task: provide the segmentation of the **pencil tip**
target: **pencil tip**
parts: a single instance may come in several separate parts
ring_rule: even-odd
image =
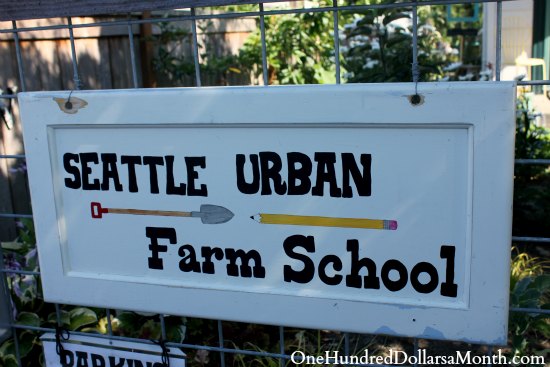
[[[250,219],[254,220],[254,215],[253,217],[251,214]]]

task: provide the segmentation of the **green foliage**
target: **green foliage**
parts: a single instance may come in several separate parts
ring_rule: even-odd
[[[58,316],[54,305],[44,302],[40,283],[36,276],[6,273],[15,322],[20,325],[35,328],[54,328],[58,323]],[[4,267],[8,269],[30,271],[39,271],[38,259],[35,244],[34,226],[31,220],[23,220],[19,225],[19,236],[15,241],[2,243],[4,258]],[[74,306],[60,306],[59,319],[61,326],[71,331],[78,331],[107,334],[107,325],[106,310]],[[162,334],[158,315],[147,316],[129,312],[120,312],[117,318],[111,317],[113,334],[149,339],[160,339]],[[29,367],[43,366],[42,346],[39,340],[40,332],[25,329],[17,332],[17,338],[22,366]],[[166,317],[166,332],[168,341],[181,342],[185,336],[185,318],[175,317]],[[12,367],[18,367],[15,350],[15,342],[13,337],[3,342],[0,346],[0,366]]]
[[[211,10],[216,11],[220,11],[225,13],[230,12],[250,12],[257,11],[259,10],[259,6],[255,4],[231,4],[233,5],[219,6],[215,6],[210,8]]]
[[[85,326],[90,325],[97,324],[98,318],[96,314],[93,310],[86,308],[80,307],[69,310],[69,327],[68,325],[69,330],[78,330]]]
[[[348,344],[349,350],[345,351],[345,337],[343,333],[324,330],[316,330],[284,328],[284,354],[291,354],[297,350],[308,356],[325,358],[328,351],[331,355],[338,351],[341,356],[353,356],[362,357],[367,349],[370,355],[381,355],[385,353],[384,349],[378,347],[378,336],[374,336],[355,334],[348,334]],[[232,342],[232,348],[239,350],[244,350],[262,353],[281,353],[278,327],[270,330],[268,326],[253,325],[246,326],[252,332],[259,334],[268,334],[273,331],[272,340],[266,344],[264,340],[247,337],[242,339],[247,341],[241,344],[235,341]],[[266,367],[275,367],[280,366],[280,359],[276,357],[259,357],[241,354],[234,354],[233,365],[239,367],[251,366]],[[306,363],[310,366],[322,366],[333,365],[329,362],[322,364],[316,364]],[[290,359],[283,362],[285,366],[295,366]]]
[[[513,230],[514,234],[522,236],[537,236],[550,237],[550,189],[550,172],[546,165],[516,165],[515,169],[514,212],[514,225]],[[536,115],[528,96],[522,95],[518,97],[516,123],[516,143],[515,154],[516,158],[529,159],[550,159],[550,135],[548,130],[535,124]]]
[[[312,13],[265,16],[266,48],[266,56],[268,67],[269,84],[303,84],[334,83],[336,79],[335,74],[332,13]],[[259,27],[247,38],[238,55],[225,54],[218,49],[208,31],[210,24],[198,27],[206,36],[199,46],[201,75],[214,75],[216,80],[212,83],[226,85],[237,76],[243,81],[251,75],[260,80],[263,72],[261,36]],[[155,38],[159,45],[157,55],[154,61],[154,66],[158,73],[173,84],[186,84],[194,76],[195,70],[190,44],[191,36],[189,32],[168,23],[160,23],[161,33]],[[319,5],[325,5],[325,0],[321,0]],[[346,17],[341,15],[341,21],[345,21]],[[188,48],[187,52],[181,51]]]
[[[471,35],[471,34],[453,37],[450,41],[452,46],[453,47],[461,50],[461,60],[464,64],[477,65],[481,65],[481,35],[479,31],[476,35]],[[479,6],[479,16],[477,20],[473,22],[453,22],[449,24],[449,28],[453,28],[455,30],[466,30],[468,29],[481,30],[483,26],[482,15],[483,9],[480,4],[466,3],[462,4],[446,5],[451,7],[451,15],[455,18],[473,17],[474,13],[474,7]]]
[[[516,112],[516,139],[515,152],[516,158],[531,159],[546,159],[550,158],[550,134],[546,129],[535,124],[536,120],[536,112],[534,109],[529,95],[525,94],[521,94],[518,98]],[[543,172],[544,166],[532,167],[534,170],[524,172],[522,176],[527,176],[531,178]]]
[[[340,24],[348,23],[341,34],[343,63],[350,82],[388,82],[412,80],[412,28],[402,21],[411,18],[411,8],[391,9],[385,8],[352,13],[340,12]],[[270,16],[265,16],[269,84],[297,84],[334,83],[335,77],[332,13],[321,12]],[[550,175],[546,166],[521,166],[516,166],[514,201],[514,233],[520,235],[539,235],[550,237]],[[547,273],[548,265],[524,253],[519,253],[513,257],[510,284],[510,307],[549,309],[550,277]],[[250,35],[238,55],[220,55],[208,37],[201,47],[201,74],[216,75],[216,84],[227,84],[231,76],[253,74],[259,79],[262,74],[261,37],[259,29]],[[185,84],[194,78],[195,68],[191,48],[191,33],[168,23],[160,23],[161,33],[155,38],[159,46],[154,65],[157,71],[174,84]],[[443,76],[442,67],[452,57],[444,52],[446,41],[440,32],[447,26],[441,8],[422,6],[419,10],[418,60],[421,80],[433,80]],[[8,281],[16,322],[21,325],[52,328],[59,320],[54,306],[44,302],[40,285],[36,276],[10,274]],[[521,95],[518,99],[516,141],[516,158],[550,158],[550,140],[548,131],[535,125],[535,115],[527,97]],[[514,354],[527,354],[542,349],[539,342],[550,338],[548,318],[541,315],[511,312],[510,317],[510,341]],[[224,323],[224,337],[234,347],[258,352],[278,350],[279,335],[277,328],[248,324]],[[167,340],[211,345],[217,343],[217,326],[215,321],[168,316],[165,320]],[[22,223],[17,241],[2,243],[7,268],[35,271],[39,269],[32,221],[26,220]],[[109,320],[114,334],[145,339],[161,339],[159,315],[115,311]],[[285,338],[286,351],[300,350],[310,355],[319,355],[324,351],[341,350],[342,334],[323,331],[285,330],[292,335]],[[66,329],[107,334],[108,322],[105,310],[82,307],[62,306],[58,316],[61,323]],[[25,367],[44,365],[37,332],[25,330],[17,333],[21,358]],[[233,364],[239,366],[279,366],[278,358],[259,358],[235,354]],[[14,339],[7,339],[0,347],[0,366],[17,367]],[[219,354],[197,351],[189,363],[201,366],[219,363]],[[230,8],[229,11],[256,10],[251,8]],[[204,33],[210,25],[206,23],[198,28]],[[365,350],[356,348],[356,353]]]
[[[348,72],[347,76],[348,82],[405,82],[412,81],[412,25],[406,21],[412,18],[411,8],[391,9],[370,9],[356,14],[353,22],[345,26],[345,45],[342,49],[344,60],[344,65]],[[420,12],[418,26],[418,48],[419,80],[424,81],[435,80],[443,75],[442,67],[447,62],[449,57],[445,52],[444,41],[442,35],[432,24],[443,24],[442,12]],[[388,2],[397,2],[392,0]]]
[[[36,328],[41,327],[52,328],[57,324],[56,313],[54,305],[44,302],[40,283],[35,275],[24,275],[7,273],[8,286],[10,293],[10,300],[13,310],[13,316],[17,324]],[[32,220],[25,219],[18,223],[19,235],[15,241],[2,243],[4,258],[4,266],[10,269],[28,271],[38,271],[39,267],[37,253],[35,245],[35,234]],[[39,340],[40,333],[32,330],[24,330],[17,333],[21,362],[24,367],[37,366],[38,360],[43,365],[42,350]],[[67,310],[61,310],[62,325],[70,330],[82,330],[86,327],[93,326],[97,323],[98,316],[96,311],[81,307],[67,307]],[[11,366],[16,360],[14,338],[4,341],[0,347],[0,365]]]
[[[550,221],[550,173],[546,165],[515,165],[514,210],[513,233],[519,236],[541,236],[550,237],[550,229],[548,225]],[[548,262],[544,262],[525,253],[520,253],[516,250],[512,261],[510,287],[510,307],[550,309],[550,279]],[[517,159],[550,159],[550,137],[548,131],[544,128],[536,125],[536,115],[528,95],[522,93],[518,98],[517,102],[515,155]],[[514,354],[521,355],[544,353],[549,353],[540,342],[550,338],[550,322],[548,315],[512,312],[510,316],[509,327],[510,343]]]
[[[178,27],[170,23],[163,22],[158,24],[161,30],[160,35],[154,37],[158,45],[157,54],[153,61],[153,65],[164,81],[160,84],[177,85],[187,85],[194,81],[195,75],[195,65],[191,45],[191,32]],[[231,75],[240,74],[242,73],[238,57],[230,54],[226,55],[222,55],[217,52],[214,43],[207,36],[202,44],[198,43],[201,61],[199,65],[201,74],[201,77],[206,76],[209,82],[202,84],[228,85]],[[205,34],[211,25],[211,21],[203,25],[199,25],[197,28]],[[210,81],[213,77],[214,81]]]
[[[310,13],[270,16],[265,18],[266,58],[267,58],[269,84],[308,84],[335,83],[334,49],[332,28],[333,24],[332,13]],[[262,68],[261,34],[258,28],[247,40],[240,51],[239,59],[243,67],[255,71],[256,77],[261,77]]]
[[[18,324],[34,327],[38,327],[42,325],[38,312],[47,310],[48,306],[44,304],[41,294],[41,288],[36,276],[32,275],[23,275],[11,273],[5,273],[9,290],[11,296],[9,300],[14,311],[12,316]],[[4,257],[4,267],[15,270],[38,271],[38,260],[35,245],[34,227],[31,220],[25,219],[18,223],[19,235],[15,241],[1,243]],[[19,352],[23,366],[34,366],[41,353],[41,349],[38,345],[38,333],[25,330],[17,333],[19,344]],[[17,366],[14,339],[7,339],[0,347],[0,365]]]
[[[179,57],[178,53],[178,49],[184,46],[184,41],[190,37],[190,32],[177,27],[169,23],[163,22],[158,24],[161,31],[159,35],[154,38],[159,45],[156,57],[153,61],[153,67],[166,78],[174,82],[183,82],[185,77],[194,73],[194,68],[193,59]]]
[[[516,308],[521,308],[550,309],[550,274],[545,273],[548,269],[548,263],[543,262],[524,253],[519,253],[515,250],[516,253],[512,260],[510,286],[510,306]],[[528,313],[510,312],[509,331],[510,342],[512,349],[512,354],[517,355],[525,355],[535,353],[543,348],[539,345],[541,341],[550,339],[550,321],[547,315],[532,313]],[[541,350],[546,354],[548,351]]]
[[[118,313],[116,318],[117,322],[113,330],[119,334],[143,339],[158,340],[162,338],[161,326],[159,316],[155,314],[130,312],[123,311]],[[186,332],[186,318],[174,316],[165,317],[166,335],[166,339],[170,341],[181,342],[184,340]]]

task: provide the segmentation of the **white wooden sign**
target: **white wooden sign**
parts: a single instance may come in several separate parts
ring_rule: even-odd
[[[407,97],[415,90],[412,84],[95,91],[73,92],[67,111],[68,92],[22,93],[20,98],[45,297],[48,301],[242,321],[499,344],[506,343],[512,195],[515,87],[513,83],[420,83],[418,92],[425,97],[422,105],[412,106]]]
[[[161,347],[156,345],[105,339],[96,337],[87,336],[71,335],[69,339],[62,341],[63,350],[61,360],[56,349],[56,341],[55,334],[49,333],[45,333],[41,338],[44,354],[45,363],[46,367],[79,367],[83,366],[98,367],[164,367],[162,360],[162,351]],[[181,350],[174,348],[168,348],[168,358],[171,367],[185,367],[185,355]]]

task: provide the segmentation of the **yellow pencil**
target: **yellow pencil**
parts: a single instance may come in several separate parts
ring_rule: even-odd
[[[292,215],[282,214],[271,214],[261,213],[250,217],[252,219],[262,224],[296,225],[307,226],[339,227],[350,228],[376,229],[385,230],[397,230],[397,221],[393,220],[370,219],[362,218],[341,218],[333,217],[311,216]]]

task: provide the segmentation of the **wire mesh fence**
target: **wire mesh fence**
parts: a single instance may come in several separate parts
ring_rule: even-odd
[[[18,83],[20,91],[28,91],[30,69],[25,61],[25,52],[30,52],[30,48],[22,48],[22,35],[26,35],[25,42],[29,39],[40,39],[40,33],[51,31],[67,31],[70,48],[70,68],[72,83],[66,90],[87,89],[79,64],[79,41],[75,36],[75,30],[87,30],[96,28],[125,27],[130,57],[124,61],[131,75],[129,87],[138,88],[143,86],[138,67],[143,61],[138,59],[136,40],[141,41],[135,34],[135,26],[176,22],[190,22],[190,32],[188,36],[192,49],[192,75],[196,88],[204,85],[205,76],[201,67],[202,60],[199,22],[228,19],[255,19],[259,25],[261,72],[258,84],[269,86],[271,81],[268,54],[268,40],[266,34],[266,18],[292,14],[332,14],[332,22],[325,31],[331,35],[333,44],[334,84],[343,83],[341,60],[342,41],[340,37],[343,26],[339,20],[339,15],[346,12],[362,12],[374,9],[412,9],[412,63],[411,68],[412,82],[419,82],[419,62],[417,9],[427,6],[446,6],[456,4],[496,4],[496,61],[494,66],[495,78],[498,82],[501,78],[503,41],[502,36],[502,1],[484,0],[462,1],[452,0],[351,2],[334,0],[323,5],[310,4],[300,7],[267,8],[264,3],[250,4],[243,9],[224,8],[215,12],[202,8],[191,8],[176,15],[172,13],[164,16],[141,18],[129,14],[125,19],[96,20],[88,19],[77,24],[69,16],[57,24],[25,26],[14,20],[0,29],[0,36],[10,36],[16,57]],[[277,344],[271,352],[252,348],[247,350],[235,345],[224,337],[224,321],[217,320],[212,331],[212,340],[207,344],[168,341],[167,346],[181,348],[185,351],[206,351],[217,355],[220,366],[226,366],[229,354],[267,359],[281,366],[288,364],[291,358],[285,335],[289,330],[282,326],[276,326]],[[28,331],[43,333],[56,331],[53,325],[63,326],[64,305],[52,305],[55,315],[51,327],[19,323],[14,317],[13,305],[7,302],[8,321],[6,327],[13,335],[13,347],[17,366],[22,367],[22,349],[29,347],[20,343],[21,335]],[[0,270],[3,288],[3,299],[9,299],[8,276],[15,276],[40,278],[40,272],[19,269],[8,266],[6,261],[0,261]],[[113,310],[106,309],[102,311],[106,319],[105,333],[94,335],[105,339],[153,343],[149,340],[115,334],[113,323]],[[550,243],[550,238],[532,236],[514,235],[513,241],[542,245]],[[161,339],[168,340],[169,315],[158,315],[155,319],[159,326]],[[516,159],[517,166],[550,166],[550,159]],[[9,221],[33,218],[31,213],[2,212],[0,220]],[[346,356],[353,352],[352,336],[342,332],[340,348]],[[550,315],[550,310],[518,307],[510,309],[512,313]],[[546,86],[550,84],[550,80],[526,80],[518,82],[518,87]],[[24,161],[25,154],[1,154],[0,159]],[[17,101],[16,93],[0,94],[0,101]],[[419,340],[412,338],[410,342],[415,354],[419,347]],[[198,354],[195,358],[197,365],[205,365],[204,355]],[[70,332],[76,335],[90,335],[85,330]],[[486,350],[489,356],[494,352],[489,346]],[[232,358],[233,364],[238,359]]]

